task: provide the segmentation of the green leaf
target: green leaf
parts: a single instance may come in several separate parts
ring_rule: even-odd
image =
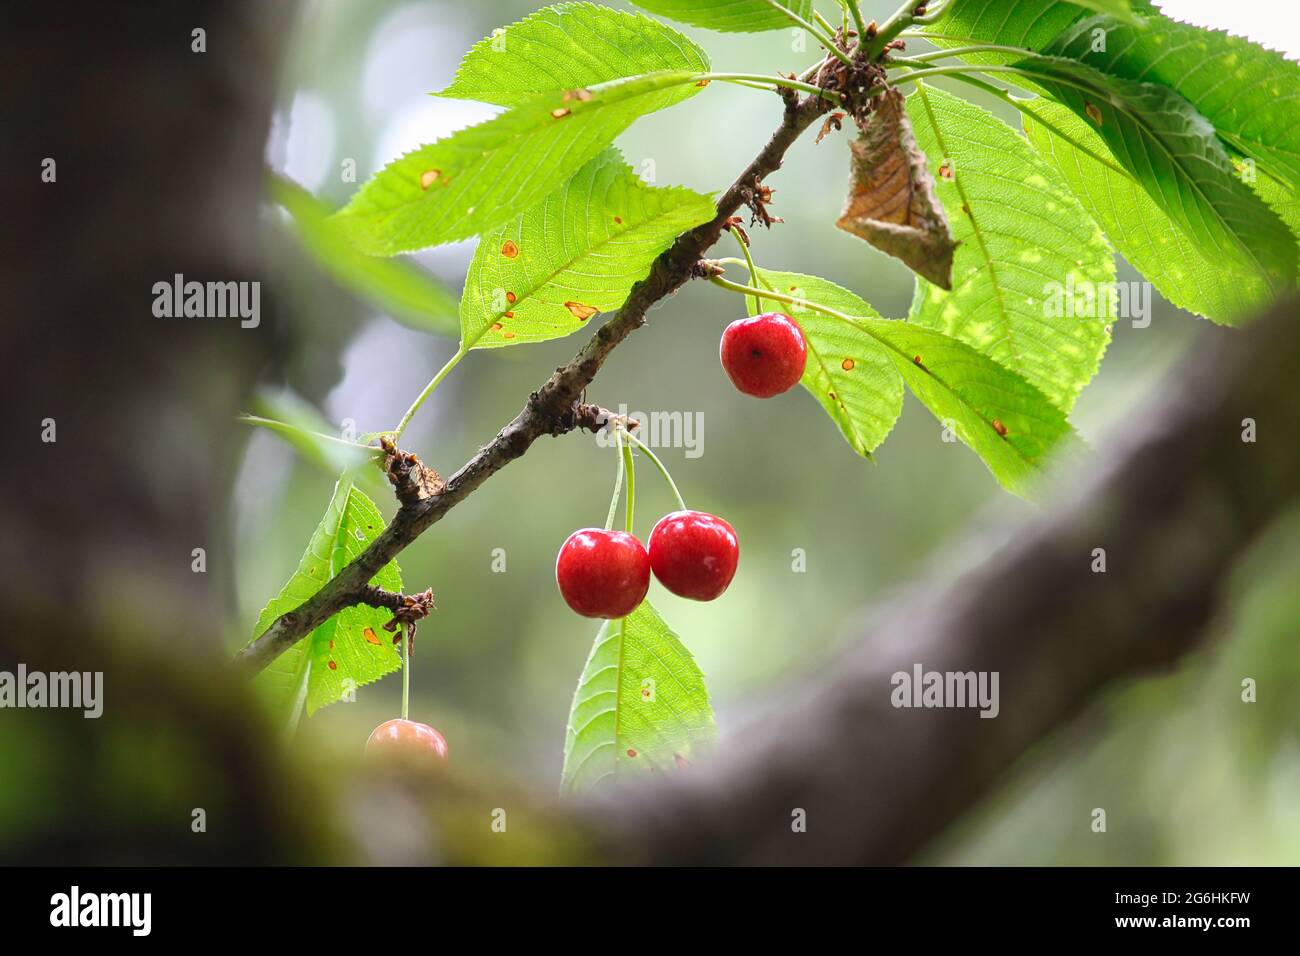
[[[1092,126],[1063,105],[1037,100],[1032,109],[1050,128],[1027,117],[1022,120],[1029,141],[1064,184],[1070,188],[1117,249],[1172,305],[1220,323],[1232,324],[1237,316],[1249,313],[1272,298],[1265,277],[1236,260],[1207,254],[1194,244],[1132,176],[1094,157],[1114,162],[1110,150]]]
[[[908,322],[852,315],[856,311],[875,315],[868,305],[850,292],[817,277],[760,271],[760,282],[774,292],[844,313],[843,317],[822,316],[840,327],[823,340],[821,329],[806,320],[815,310],[808,306],[789,305],[808,338],[809,330],[836,351],[854,360],[855,373],[860,360],[879,384],[880,394],[854,395],[841,415],[852,418],[855,427],[870,419],[858,416],[854,406],[882,409],[876,420],[880,424],[893,406],[885,361],[943,424],[979,455],[999,483],[1009,491],[1028,498],[1033,495],[1034,483],[1051,456],[1077,446],[1064,412],[1024,378],[958,340]],[[834,407],[823,404],[835,420],[841,422]],[[779,286],[796,286],[797,293]]]
[[[301,242],[339,285],[367,299],[387,314],[413,328],[445,336],[453,334],[456,328],[455,299],[439,282],[424,270],[407,261],[377,258],[359,253],[329,219],[332,210],[302,187],[281,177],[271,177],[272,197],[294,217]]]
[[[1091,124],[1108,146],[1113,156],[1168,213],[1183,234],[1205,254],[1258,274],[1273,288],[1280,291],[1292,284],[1296,273],[1296,243],[1283,222],[1239,179],[1212,126],[1186,100],[1164,86],[1128,80],[1103,73],[1083,63],[1057,57],[1035,56],[1016,61],[1016,67],[1032,76],[1051,96]]]
[[[1064,290],[1090,286],[1099,291],[1111,288],[1115,275],[1113,255],[1096,225],[1048,164],[1038,157],[1022,137],[986,110],[951,94],[919,83],[907,104],[917,139],[926,156],[958,245],[952,271],[953,287],[950,293],[918,277],[909,321],[955,337],[1023,376],[1067,414],[1081,389],[1095,376],[1108,342],[1109,308],[1096,316],[1076,316],[1053,306]]]
[[[807,342],[808,358],[801,384],[817,400],[855,451],[868,458],[887,436],[902,411],[903,380],[885,350],[877,342],[837,318],[806,308],[747,297],[750,315],[775,310],[786,311],[799,325]],[[815,276],[759,269],[752,284],[826,306],[853,316],[879,318],[878,313],[864,300],[835,284]]]
[[[939,21],[922,29],[926,34],[935,36],[937,44],[944,46],[989,43],[1022,47],[1037,51],[1045,50],[1057,35],[1073,23],[1088,15],[1089,10],[1111,13],[1126,19],[1133,19],[1127,0],[1096,0],[1089,2],[1070,3],[1059,0],[951,0]],[[973,62],[1006,62],[1006,54],[984,53],[964,57]]]
[[[401,668],[400,656],[384,626],[392,617],[390,611],[355,605],[335,615],[272,662],[256,679],[276,710],[286,717],[297,708],[304,685],[307,714],[342,699],[348,692]],[[345,478],[338,481],[326,512],[314,533],[295,573],[260,614],[252,636],[262,634],[279,617],[307,600],[356,557],[380,534],[386,523],[374,503]],[[392,591],[401,591],[400,571],[392,561],[376,574],[370,583]]]
[[[564,336],[584,326],[596,313],[618,309],[633,285],[644,277],[652,262],[679,234],[713,218],[717,211],[711,199],[685,188],[653,188],[645,185],[623,161],[617,150],[607,149],[581,169],[568,183],[509,224],[483,235],[468,272],[460,309],[463,348],[507,346]]]
[[[944,334],[905,322],[883,320],[861,320],[861,328],[888,347],[888,355],[912,392],[969,447],[977,453],[1003,488],[1024,497],[1033,497],[1035,482],[1050,457],[1075,448],[1074,434],[1063,412],[1026,380],[963,343]]]
[[[264,428],[277,435],[294,448],[306,461],[334,475],[376,460],[381,454],[379,447],[369,446],[360,439],[349,440],[330,433],[332,426],[312,405],[292,392],[263,390],[255,397],[254,406],[260,414],[243,414],[237,420],[243,424]]]
[[[1295,119],[1300,93],[1300,65],[1245,39],[1155,15],[1137,28],[1100,15],[1075,24],[1053,42],[1046,52],[1087,63],[1106,73],[1130,80],[1161,84],[1176,91],[1213,124],[1221,138],[1296,189],[1300,189],[1300,123]],[[1097,31],[1105,32],[1104,50],[1094,49]]]
[[[1255,191],[1280,217],[1296,237],[1300,239],[1300,192],[1291,189],[1266,172],[1259,172],[1253,185]]]
[[[1073,0],[1078,5],[1104,14],[1108,14],[1120,20],[1133,24],[1139,24],[1143,21],[1133,13],[1129,0]]]
[[[687,71],[666,71],[615,82],[589,90],[545,93],[531,96],[506,113],[402,156],[371,179],[333,219],[362,253],[389,255],[470,237],[512,219],[533,206],[566,181],[640,116],[679,101],[684,86],[698,90],[699,74]]]
[[[599,630],[576,691],[567,728],[561,789],[564,794],[584,793],[603,783],[652,772],[670,773],[689,764],[711,747],[717,733],[703,676],[693,657],[647,600],[624,619],[606,621]]]
[[[649,11],[677,21],[722,32],[756,32],[794,27],[795,23],[768,0],[631,0],[634,4]],[[785,0],[780,4],[806,21],[812,18],[813,0]]]
[[[436,96],[478,100],[504,106],[517,106],[534,94],[588,87],[621,78],[662,71],[708,72],[710,65],[706,52],[679,32],[646,16],[585,3],[561,3],[544,8],[480,41],[466,55],[451,85]],[[697,91],[692,85],[673,89],[671,97],[682,100]]]

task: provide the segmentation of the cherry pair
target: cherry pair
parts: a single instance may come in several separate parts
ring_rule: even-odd
[[[634,535],[624,532],[588,528],[573,533],[563,544],[557,557],[556,578],[561,594],[574,611],[588,617],[616,619],[631,613],[646,597],[651,571],[668,590],[679,596],[702,601],[714,600],[728,588],[738,564],[738,541],[732,525],[715,515],[683,509],[662,517],[651,532],[648,551]]]

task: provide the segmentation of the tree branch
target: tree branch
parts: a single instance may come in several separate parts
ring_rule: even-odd
[[[786,108],[780,125],[763,148],[719,200],[715,218],[678,237],[672,246],[656,259],[646,277],[635,285],[618,313],[603,325],[564,367],[558,368],[540,388],[531,394],[522,411],[487,444],[447,480],[441,492],[403,504],[393,521],[378,538],[309,600],[276,620],[269,629],[236,654],[236,662],[258,671],[338,611],[359,602],[366,584],[380,569],[506,464],[522,456],[536,439],[544,435],[559,435],[576,427],[573,408],[612,350],[645,322],[648,308],[673,293],[694,276],[701,256],[718,240],[731,217],[743,206],[754,201],[755,192],[765,177],[780,168],[785,152],[810,125],[833,105],[812,95],[800,101],[791,90],[780,91]]]

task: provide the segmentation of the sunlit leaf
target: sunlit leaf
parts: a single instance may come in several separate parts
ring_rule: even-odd
[[[1220,137],[1292,187],[1300,190],[1300,122],[1296,122],[1300,99],[1300,65],[1243,38],[1154,15],[1137,28],[1104,16],[1089,18],[1073,25],[1052,43],[1046,52],[1083,61],[1101,71],[1135,81],[1158,83],[1175,90],[1215,127]]]
[[[1117,78],[1079,62],[1051,56],[1033,56],[1017,61],[1015,67],[1031,75],[1052,97],[1089,123],[1106,143],[1116,161],[1136,179],[1202,253],[1256,273],[1275,291],[1290,287],[1296,274],[1296,242],[1284,224],[1240,179],[1212,126],[1183,98],[1165,86]]]
[[[1062,411],[1029,382],[954,338],[905,322],[882,320],[862,320],[861,327],[888,347],[889,356],[912,392],[963,442],[976,452],[1004,488],[1022,496],[1033,497],[1036,481],[1053,456],[1073,450],[1075,436]]]
[[[451,85],[436,95],[515,107],[537,93],[585,88],[624,77],[673,70],[707,73],[710,65],[706,52],[681,33],[649,17],[583,2],[558,4],[544,8],[478,42],[465,57]],[[698,92],[695,86],[674,87],[663,106]]]
[[[782,310],[797,322],[807,343],[808,355],[801,385],[819,402],[854,450],[866,457],[884,441],[902,411],[903,380],[883,348],[859,330],[834,317],[804,307],[746,297],[750,314]],[[759,270],[752,284],[829,307],[853,316],[879,318],[877,311],[858,296],[829,281],[810,275]]]
[[[1126,19],[1134,18],[1127,0],[1070,3],[1059,0],[950,0],[938,21],[922,28],[940,47],[986,43],[1020,47],[1042,53],[1066,27],[1096,12],[1116,14]],[[976,53],[965,58],[973,62],[991,63],[1007,61],[1007,54],[995,53]]]
[[[775,304],[757,310],[791,310],[821,361],[805,372],[804,385],[815,394],[855,449],[882,440],[897,414],[896,384],[890,381],[890,368],[952,434],[977,453],[1001,486],[1018,495],[1032,497],[1037,479],[1054,457],[1078,445],[1063,411],[1024,378],[958,340],[908,322],[876,318],[874,310],[851,292],[814,276],[760,271],[760,287],[800,299],[803,305]],[[809,303],[830,308],[844,315],[809,318],[816,311]],[[865,382],[852,377],[860,369],[869,375]],[[839,374],[834,373],[834,358],[841,354]],[[749,296],[751,314],[756,309]]]
[[[1263,276],[1236,260],[1207,254],[1194,244],[1132,176],[1094,158],[1114,159],[1107,145],[1090,125],[1064,106],[1048,102],[1035,102],[1034,110],[1052,129],[1025,116],[1023,123],[1029,141],[1060,178],[1076,195],[1119,252],[1167,300],[1178,307],[1221,323],[1230,323],[1268,301],[1272,294]]]
[[[909,321],[960,339],[1028,380],[1067,414],[1079,392],[1095,374],[1108,341],[1109,300],[1095,295],[1099,314],[1081,315],[1064,307],[1065,292],[1086,287],[1104,293],[1115,276],[1113,256],[1096,225],[1050,166],[1037,156],[1025,139],[987,111],[965,100],[920,83],[908,102],[917,138],[929,161],[958,246],[953,267],[953,287],[950,293],[919,278]]]
[[[677,21],[723,32],[755,32],[793,27],[793,21],[767,0],[632,0],[637,6]],[[812,18],[813,0],[783,0],[781,5],[808,21]]]
[[[469,270],[461,302],[462,343],[465,348],[506,346],[564,336],[582,327],[598,313],[618,309],[634,284],[643,278],[653,261],[680,233],[713,218],[717,212],[711,199],[683,187],[653,188],[643,183],[612,148],[598,155],[560,189],[510,223],[483,236]]]
[[[533,95],[497,117],[402,156],[373,177],[332,220],[363,253],[390,255],[469,237],[513,219],[547,197],[642,115],[679,101],[684,88],[698,89],[699,75],[688,71],[666,71],[586,89]]]

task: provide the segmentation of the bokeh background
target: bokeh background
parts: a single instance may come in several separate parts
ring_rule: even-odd
[[[707,606],[683,601],[652,583],[650,598],[695,654],[708,679],[723,739],[750,699],[799,674],[818,670],[871,604],[924,571],[952,574],[981,551],[956,547],[975,531],[985,543],[1031,508],[1001,491],[972,452],[941,440],[940,425],[910,395],[897,427],[871,463],[854,456],[812,398],[800,390],[764,403],[737,394],[718,367],[718,335],[744,308],[739,296],[696,282],[651,311],[649,324],[611,357],[588,396],[604,406],[703,415],[702,456],[688,459],[685,448],[659,449],[690,505],[730,519],[743,543],[739,575],[725,597]],[[1232,600],[1207,648],[1166,676],[1115,690],[1071,730],[1043,742],[1005,786],[928,854],[931,862],[983,863],[1283,864],[1300,861],[1300,595],[1300,516],[1291,516],[1262,543],[1231,584]],[[543,793],[557,787],[568,706],[596,629],[564,607],[553,582],[554,552],[572,529],[602,523],[616,466],[613,453],[585,434],[540,441],[399,558],[407,588],[434,587],[440,609],[421,629],[412,680],[412,716],[442,730],[455,758],[498,770]],[[541,6],[520,0],[347,2],[304,2],[293,36],[267,153],[269,165],[337,207],[358,187],[340,175],[351,159],[358,184],[398,154],[492,115],[492,106],[433,98],[473,42]],[[266,394],[309,401],[337,429],[391,429],[412,398],[455,349],[455,340],[410,328],[340,290],[301,248],[280,212],[268,205],[265,238],[285,317]],[[784,225],[751,233],[760,266],[823,275],[861,294],[887,316],[905,316],[913,290],[909,271],[834,227],[847,183],[847,132],[816,145],[804,136],[770,182]],[[231,646],[245,642],[260,609],[290,575],[330,496],[333,479],[270,434],[252,431],[229,498],[239,616]],[[714,193],[727,185],[774,129],[781,105],[773,94],[715,83],[699,97],[636,122],[616,143],[634,168],[653,169],[654,181]],[[404,443],[445,474],[455,470],[517,412],[525,398],[582,340],[472,353],[421,410]],[[1083,392],[1072,419],[1085,438],[1100,446],[1113,422],[1143,414],[1154,383],[1206,324],[1155,298],[1149,328],[1119,323],[1097,379]],[[375,725],[398,712],[401,679],[395,675],[303,721],[292,746],[350,760]],[[732,36],[682,28],[708,51],[717,71],[801,71],[817,57],[811,42],[799,53],[789,32]],[[412,257],[457,296],[474,247],[467,241]],[[638,533],[673,506],[669,493],[645,461],[638,471]],[[1252,6],[1208,12],[1172,3],[1166,12],[1247,32]],[[1107,808],[1108,834],[1088,830],[1092,807]],[[1258,681],[1258,703],[1239,700],[1244,677]],[[868,15],[884,19],[894,3],[865,3]],[[1282,47],[1292,39],[1275,28],[1263,40]],[[506,572],[493,572],[493,549],[504,549]],[[806,572],[792,570],[793,549],[806,553]],[[980,101],[1018,126],[1005,106]]]

